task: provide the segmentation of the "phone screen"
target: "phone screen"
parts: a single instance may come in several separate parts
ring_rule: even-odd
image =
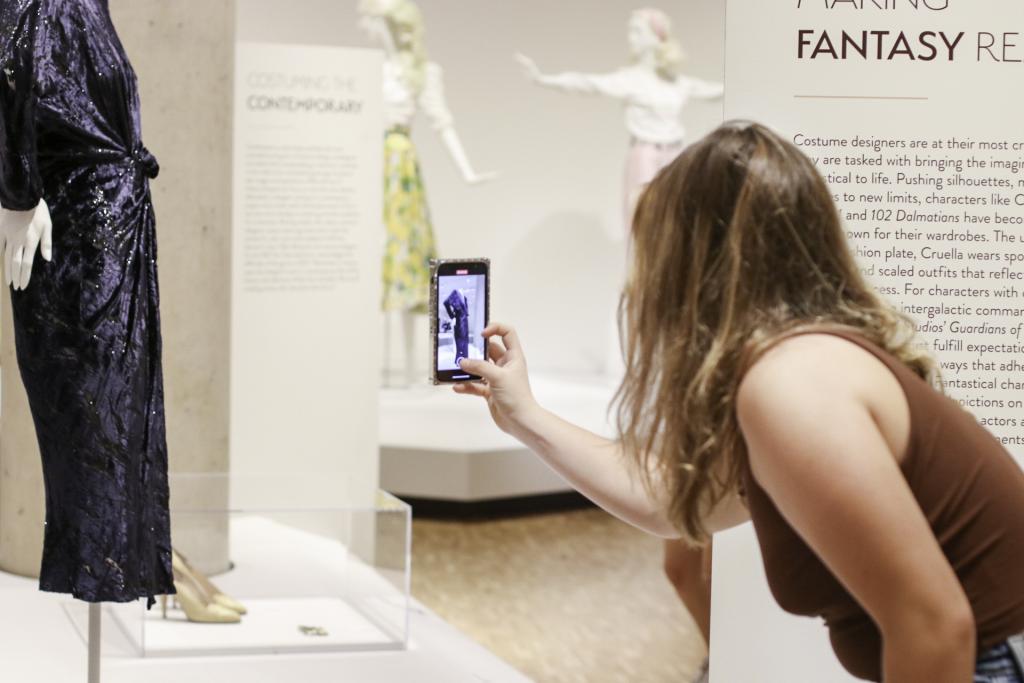
[[[472,381],[480,378],[460,370],[459,361],[465,358],[474,359],[486,359],[486,352],[482,334],[488,320],[488,265],[484,262],[470,262],[460,263],[446,262],[439,266],[436,280],[437,294],[436,377],[438,381],[445,382]]]

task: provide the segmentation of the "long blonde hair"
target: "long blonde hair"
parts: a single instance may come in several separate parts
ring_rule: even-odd
[[[422,14],[418,6],[410,0],[360,0],[359,13],[383,18],[386,22],[397,50],[397,58],[401,64],[407,85],[417,94],[422,90],[426,77],[427,55],[424,42],[425,29]]]
[[[634,219],[632,264],[618,310],[627,372],[616,398],[618,426],[626,452],[636,454],[636,463],[648,486],[669,487],[671,516],[686,539],[697,545],[708,540],[702,519],[709,509],[738,488],[745,449],[735,414],[736,392],[745,370],[783,336],[805,329],[829,327],[854,331],[885,349],[925,379],[935,378],[934,362],[915,340],[914,322],[880,299],[863,278],[846,241],[839,215],[827,185],[811,161],[792,144],[756,122],[728,122],[686,150],[651,183],[640,198]]]

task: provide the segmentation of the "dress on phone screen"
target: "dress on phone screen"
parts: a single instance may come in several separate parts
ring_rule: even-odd
[[[443,303],[449,316],[454,322],[454,328],[453,332],[456,346],[455,365],[457,366],[460,360],[469,358],[469,308],[467,298],[458,290],[453,290]]]

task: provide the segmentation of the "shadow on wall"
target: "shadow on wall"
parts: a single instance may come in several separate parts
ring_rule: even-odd
[[[516,296],[502,301],[505,318],[521,326],[527,348],[560,348],[562,352],[551,358],[530,356],[531,368],[571,374],[592,374],[604,372],[613,347],[615,313],[625,273],[626,240],[611,240],[603,221],[594,214],[564,212],[551,215],[533,229],[502,258],[503,288],[514,289]],[[596,331],[605,338],[585,340],[581,338],[581,330],[592,336]]]

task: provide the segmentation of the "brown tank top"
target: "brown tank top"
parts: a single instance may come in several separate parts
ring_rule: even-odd
[[[965,591],[976,619],[979,653],[1024,630],[1024,473],[998,440],[957,403],[936,390],[890,354],[856,334],[829,332],[855,343],[880,359],[893,372],[904,392],[910,409],[910,440],[901,470]],[[844,668],[860,679],[881,681],[882,657],[881,635],[871,618],[789,525],[754,478],[748,463],[743,474],[743,483],[771,591],[781,608],[796,615],[822,617],[829,629],[833,649]]]

